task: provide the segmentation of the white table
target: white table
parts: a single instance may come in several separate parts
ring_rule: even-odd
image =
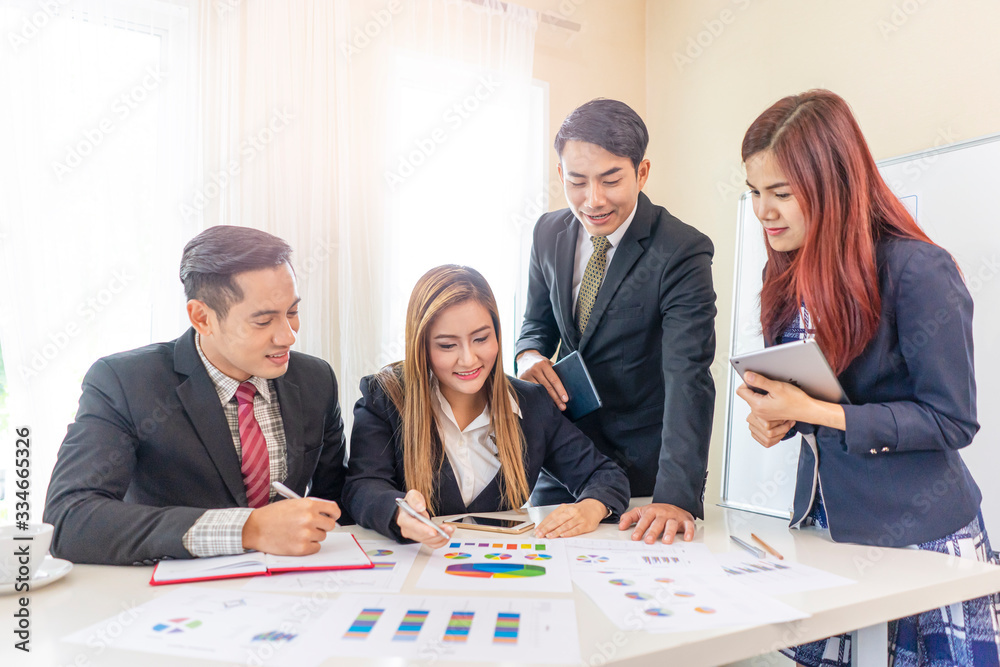
[[[737,549],[728,537],[733,534],[747,539],[753,531],[789,559],[856,580],[858,584],[783,596],[777,598],[812,615],[809,619],[783,624],[672,634],[658,634],[619,630],[579,589],[568,595],[524,593],[526,597],[572,597],[576,604],[581,656],[585,665],[617,664],[626,665],[668,664],[689,667],[724,664],[870,625],[869,636],[861,635],[860,648],[873,647],[872,658],[860,664],[885,664],[884,621],[1000,590],[1000,567],[922,551],[833,544],[813,529],[789,531],[786,521],[739,511],[709,506],[705,523],[700,524],[694,540],[704,542],[714,553]],[[31,655],[13,649],[14,610],[18,607],[14,596],[0,597],[0,665],[75,666],[96,665],[158,667],[179,665],[179,658],[112,649],[97,637],[89,646],[60,642],[63,636],[120,613],[127,620],[127,610],[165,593],[174,587],[149,587],[150,567],[76,566],[66,578],[31,593]],[[415,562],[402,593],[416,593],[415,584],[428,558],[423,550]],[[324,665],[403,664],[398,658],[379,661],[335,658]],[[604,525],[590,537],[627,540],[630,532],[619,533],[615,527]],[[244,587],[245,579],[197,584],[233,590]],[[182,659],[185,665],[220,665],[215,661]],[[377,536],[356,526],[348,528],[360,538]],[[534,520],[540,516],[539,510],[532,510]],[[461,531],[477,538],[483,534]]]

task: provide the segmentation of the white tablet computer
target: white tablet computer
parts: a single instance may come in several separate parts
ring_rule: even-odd
[[[732,365],[742,378],[747,371],[759,374],[769,379],[791,383],[798,387],[812,397],[824,401],[842,404],[850,403],[837,378],[815,340],[788,343],[774,346],[758,351],[735,356],[730,359]]]

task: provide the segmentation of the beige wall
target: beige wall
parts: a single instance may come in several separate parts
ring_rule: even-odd
[[[787,0],[650,0],[646,4],[646,119],[651,135],[651,176],[645,190],[655,202],[709,235],[716,244],[714,274],[719,307],[717,360],[714,368],[718,390],[707,502],[717,502],[720,492],[728,352],[730,341],[735,223],[743,173],[738,154],[743,133],[757,115],[780,97],[816,87],[826,87],[845,97],[852,106],[877,160],[942,144],[1000,132],[1000,4],[993,0],[946,2],[942,0],[845,0],[822,2]]]
[[[645,115],[647,90],[646,71],[647,56],[645,47],[646,25],[646,0],[517,0],[517,4],[542,12],[547,12],[581,27],[577,33],[541,22],[537,31],[534,67],[535,78],[549,83],[550,132],[549,161],[550,197],[549,206],[552,211],[565,207],[555,168],[557,157],[551,143],[564,117],[577,106],[596,97],[607,97],[624,101],[641,114]]]

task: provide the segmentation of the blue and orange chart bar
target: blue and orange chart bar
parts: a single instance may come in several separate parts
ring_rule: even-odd
[[[357,639],[362,640],[367,639],[372,630],[384,612],[384,609],[370,608],[364,608],[359,614],[343,637],[346,639]]]
[[[454,611],[451,615],[443,637],[443,641],[451,643],[466,643],[470,632],[475,613],[470,611]]]
[[[393,641],[415,641],[419,634],[427,618],[429,611],[425,610],[408,610],[400,624],[393,638]]]
[[[518,640],[520,617],[520,613],[504,612],[498,612],[497,619],[494,633],[493,644],[516,644]]]

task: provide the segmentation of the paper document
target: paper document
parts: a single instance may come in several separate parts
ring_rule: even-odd
[[[418,588],[442,590],[468,590],[506,593],[520,591],[570,593],[572,589],[564,547],[560,540],[549,540],[488,536],[471,538],[453,538],[445,546],[433,551],[417,583]]]

